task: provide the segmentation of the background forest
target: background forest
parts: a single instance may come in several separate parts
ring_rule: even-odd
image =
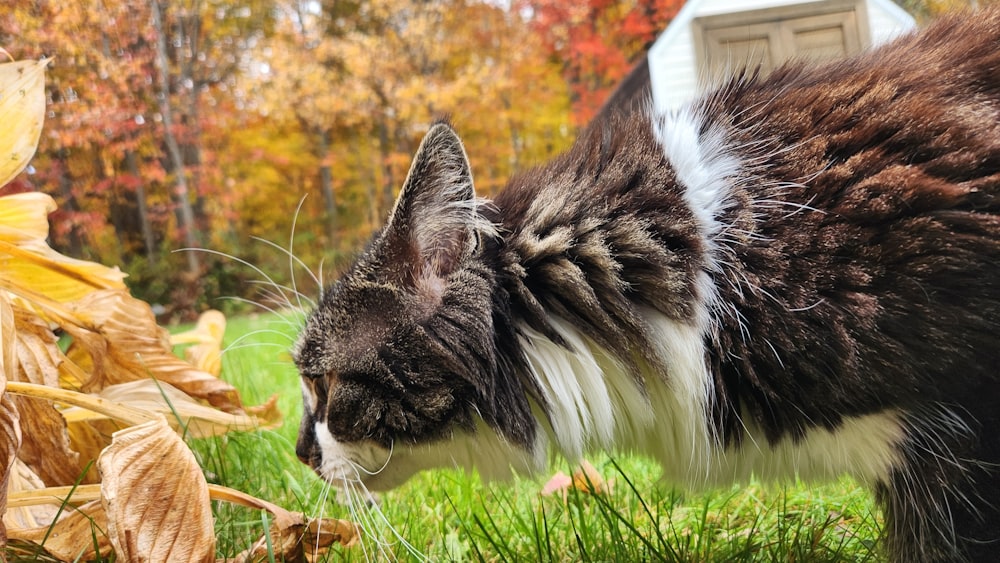
[[[255,273],[224,254],[255,264],[279,283],[291,284],[288,255],[254,237],[270,240],[291,251],[312,269],[334,273],[382,221],[405,175],[411,155],[428,125],[437,117],[449,116],[467,145],[480,194],[489,196],[514,172],[562,151],[679,9],[683,0],[128,0],[7,0],[0,12],[0,44],[15,60],[54,56],[47,74],[48,113],[40,146],[32,164],[6,191],[44,191],[57,199],[60,208],[52,217],[52,247],[72,256],[121,267],[135,296],[157,305],[165,321],[188,318],[204,309],[233,307],[252,295]],[[921,19],[965,2],[910,2],[904,5]],[[175,252],[182,248],[205,248],[212,252]]]

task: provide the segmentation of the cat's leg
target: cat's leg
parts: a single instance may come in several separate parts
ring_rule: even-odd
[[[876,492],[885,513],[885,548],[893,562],[994,562],[1000,560],[1000,411],[970,413],[954,407],[938,406],[933,410],[910,417],[910,434],[902,449],[905,461]]]

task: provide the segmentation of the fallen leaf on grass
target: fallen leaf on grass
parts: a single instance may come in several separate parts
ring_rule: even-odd
[[[185,359],[197,368],[218,377],[221,371],[222,344],[226,326],[226,318],[222,312],[215,310],[208,310],[201,314],[194,329],[186,332],[171,335],[170,340],[172,345],[194,344],[184,350]]]
[[[271,553],[285,561],[296,561],[313,560],[323,555],[332,545],[337,544],[347,547],[355,545],[360,539],[360,528],[351,521],[331,518],[307,518],[301,513],[288,511],[271,503],[236,490],[218,486],[210,486],[211,495],[214,500],[223,500],[251,508],[268,511],[272,514],[273,520],[267,533],[246,550],[234,558],[226,560],[233,563],[267,561]]]
[[[558,492],[562,495],[565,502],[569,489],[574,488],[585,493],[598,494],[610,493],[613,481],[606,481],[588,460],[583,460],[578,468],[571,477],[559,470],[542,488],[540,492],[544,496],[550,496]]]

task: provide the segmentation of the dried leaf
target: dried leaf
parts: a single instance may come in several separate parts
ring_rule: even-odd
[[[555,474],[542,488],[540,492],[543,496],[550,496],[559,491],[565,501],[570,487],[586,493],[597,494],[609,493],[613,485],[613,481],[606,481],[588,460],[582,460],[578,468],[571,477],[560,471]]]
[[[24,169],[34,154],[39,140],[45,113],[44,70],[50,59],[37,61],[21,61],[0,64],[0,186],[5,185]]]
[[[78,478],[82,470],[78,453],[71,448],[66,422],[50,401],[26,397],[15,397],[15,404],[20,412],[23,441],[18,457],[26,463],[49,485],[72,483]],[[57,339],[48,326],[35,316],[23,310],[15,310],[15,323],[17,328],[16,349],[19,367],[13,380],[55,387],[59,387],[59,373],[58,366],[62,361],[62,354],[57,345]]]
[[[0,269],[4,288],[43,310],[59,309],[60,304],[76,300],[98,289],[124,289],[124,274],[116,268],[109,268],[95,263],[69,258],[54,251],[42,241],[30,241],[16,245],[0,240]]]
[[[10,539],[22,541],[39,548],[61,561],[87,561],[108,558],[113,550],[110,540],[104,532],[107,528],[107,517],[100,500],[95,500],[77,507],[67,507],[55,524],[48,524],[32,528],[10,529]]]
[[[257,406],[251,414],[230,414],[200,403],[181,391],[168,384],[150,379],[136,381],[110,386],[102,390],[98,395],[107,400],[149,412],[159,412],[165,415],[170,424],[176,428],[184,427],[188,436],[199,438],[220,435],[230,431],[249,431],[275,427],[281,424],[281,416],[276,408],[270,410]],[[64,410],[62,414],[69,423],[107,419],[104,415],[76,407],[71,407]]]
[[[117,557],[124,561],[214,561],[215,538],[207,484],[194,456],[177,434],[162,418],[114,433],[112,443],[100,457],[98,463],[102,479],[102,502],[108,517],[108,532]]]
[[[272,554],[286,561],[314,560],[324,554],[332,545],[337,544],[347,547],[357,544],[360,539],[361,528],[351,521],[329,518],[306,519],[302,513],[292,513],[268,502],[239,491],[223,487],[211,486],[211,495],[213,499],[226,501],[257,509],[268,511],[275,517],[267,534],[259,539],[248,549],[234,558],[235,562],[267,561]]]
[[[40,192],[27,192],[0,197],[0,240],[15,244],[35,240],[45,240],[49,232],[48,215],[57,210],[57,204],[52,197]]]
[[[347,547],[355,545],[360,540],[360,528],[350,521],[330,518],[315,518],[304,520],[301,513],[294,513],[301,520],[290,527],[279,527],[275,521],[269,531],[269,536],[262,536],[248,549],[236,557],[235,561],[244,562],[268,561],[272,553],[278,559],[286,561],[314,561],[321,558],[335,543]]]
[[[291,512],[264,500],[236,490],[216,485],[207,485],[212,500],[232,503],[258,510],[267,510],[273,517],[268,536],[262,537],[248,549],[230,561],[267,561],[272,554],[279,560],[289,561],[314,560],[322,555],[334,544],[350,547],[359,543],[361,528],[350,521],[332,518],[308,519],[301,513]],[[94,552],[88,515],[99,525],[101,530],[107,529],[105,512],[96,508],[89,502],[100,497],[100,487],[96,485],[84,485],[77,487],[59,487],[33,491],[29,494],[17,493],[11,495],[11,506],[36,506],[42,504],[69,505],[84,502],[75,512],[82,513],[69,522],[63,517],[54,529],[67,536],[49,552],[65,558],[69,554],[75,554],[86,548],[85,556],[92,557]],[[27,530],[12,531],[12,538],[39,544],[46,526]],[[102,548],[109,542],[102,534],[98,532],[97,536]],[[101,550],[101,555],[108,556],[108,551]],[[50,545],[47,541],[45,546],[48,550]]]
[[[582,460],[579,468],[573,473],[573,485],[579,490],[594,494],[600,494],[609,493],[613,484],[610,480],[606,482],[600,474],[588,460]]]
[[[18,412],[14,406],[9,396],[3,394],[0,398],[0,469],[2,473],[0,477],[0,515],[5,517],[7,512],[7,495],[12,466],[16,461],[17,452],[20,445],[21,437]],[[6,544],[7,538],[6,526],[3,517],[0,521],[0,550]]]
[[[51,316],[66,317],[62,303],[79,299],[96,289],[124,289],[124,274],[116,268],[111,268],[95,263],[66,257],[52,250],[46,243],[48,232],[48,214],[57,207],[51,197],[38,193],[27,193],[0,197],[0,286],[23,299],[27,307]]]
[[[7,489],[9,506],[3,520],[9,530],[26,529],[49,525],[55,517],[58,511],[58,507],[49,505],[20,505],[10,500],[20,497],[33,495],[46,488],[45,484],[39,476],[18,458],[11,468],[9,474],[9,481]]]
[[[88,391],[97,391],[108,385],[152,377],[170,384],[195,398],[207,400],[210,404],[228,412],[239,412],[241,408],[238,392],[229,384],[189,364],[173,355],[166,332],[156,324],[155,316],[148,304],[133,298],[125,291],[96,291],[71,306],[77,318],[91,331],[99,334],[102,339],[86,338],[77,331],[69,329],[74,338],[74,345],[68,354],[77,364],[86,365],[86,359],[78,357],[85,352],[93,366],[92,372],[95,378],[83,388]]]
[[[7,381],[18,367],[15,352],[15,331],[13,311],[6,296],[0,293],[0,472],[0,517],[7,513],[7,493],[12,467],[15,462],[22,438],[19,421],[19,413],[10,397],[6,393]],[[0,518],[0,549],[6,544],[7,538],[6,527]]]
[[[222,312],[214,310],[209,310],[201,314],[194,329],[186,332],[170,335],[171,345],[188,344],[194,344],[184,350],[186,359],[197,368],[218,377],[221,372],[221,364],[222,346],[226,325],[226,318]]]
[[[559,471],[551,477],[542,488],[540,492],[542,496],[550,496],[557,492],[564,493],[573,485],[573,478],[561,471]]]

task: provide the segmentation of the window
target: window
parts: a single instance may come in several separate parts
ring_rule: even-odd
[[[789,59],[828,60],[856,53],[868,44],[867,12],[863,1],[828,0],[820,2],[703,17],[693,20],[693,32],[696,55],[702,78],[717,80],[744,68],[759,67],[763,75]]]

